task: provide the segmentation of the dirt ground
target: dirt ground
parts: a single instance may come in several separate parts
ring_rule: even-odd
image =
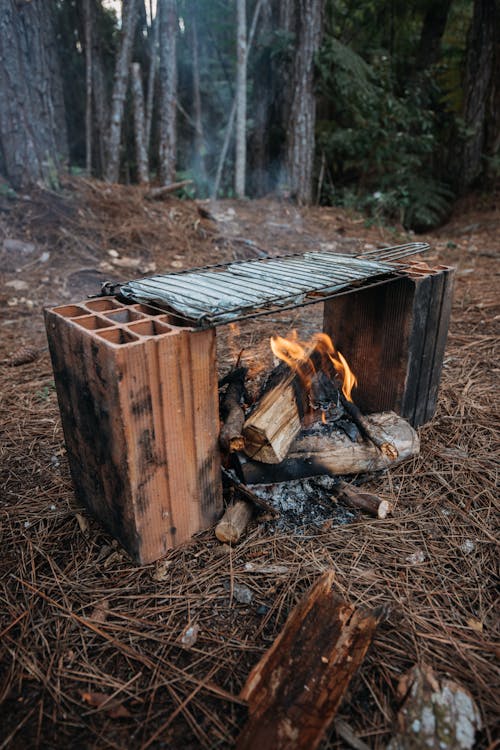
[[[349,525],[300,528],[287,535],[255,523],[238,546],[219,545],[210,529],[156,564],[139,567],[74,502],[44,331],[42,307],[80,299],[98,292],[102,282],[234,259],[318,248],[342,252],[361,251],[411,240],[401,229],[371,225],[364,218],[335,209],[300,209],[285,201],[197,203],[177,200],[146,201],[141,188],[112,187],[80,179],[67,182],[61,194],[39,190],[12,198],[0,190],[0,387],[1,391],[0,570],[0,748],[189,748],[232,748],[247,714],[238,695],[250,670],[280,631],[292,606],[326,568],[335,569],[338,592],[356,605],[387,606],[389,613],[338,714],[370,748],[384,748],[393,731],[398,708],[397,679],[414,664],[427,664],[470,690],[480,710],[483,724],[477,748],[498,748],[498,536],[500,259],[500,195],[471,198],[458,206],[447,225],[424,238],[433,246],[426,259],[457,267],[455,298],[438,407],[434,420],[420,429],[421,453],[417,459],[373,480],[368,487],[396,505],[394,515],[382,521],[360,515]],[[299,327],[310,315],[296,310],[281,321],[247,324],[245,344],[259,345],[268,326]],[[232,363],[239,344],[226,333],[220,335],[220,368]],[[321,746],[322,750],[347,747],[333,726]],[[237,585],[249,588],[251,601],[240,601],[233,595]],[[196,624],[196,642],[185,639],[186,628]],[[281,566],[278,575],[264,572],[270,564]]]

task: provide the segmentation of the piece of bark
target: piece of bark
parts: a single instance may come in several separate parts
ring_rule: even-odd
[[[254,509],[252,505],[248,502],[243,500],[238,500],[233,505],[229,506],[216,527],[215,534],[218,540],[224,543],[235,543],[239,541],[253,515]]]
[[[242,405],[245,393],[245,380],[247,372],[247,368],[243,367],[238,367],[233,370],[233,372],[228,374],[229,383],[221,403],[221,414],[223,421],[220,433],[219,441],[224,451],[228,452],[232,452],[244,449],[245,441],[242,435],[242,430],[245,419],[244,411]]]
[[[248,702],[249,719],[237,741],[236,750],[260,750],[265,747],[277,750],[315,750],[333,719],[351,680],[363,660],[383,611],[356,610],[353,606],[342,601],[332,590],[335,576],[331,569],[321,576],[290,614],[283,629],[270,648],[251,672],[241,693],[241,697]]]
[[[344,475],[373,472],[393,467],[419,454],[419,437],[407,421],[392,412],[373,414],[366,417],[372,428],[387,436],[398,451],[397,459],[389,458],[370,442],[352,442],[343,430],[333,430],[331,434],[305,432],[297,437],[292,444],[285,460],[271,466],[248,458],[240,453],[234,454],[238,474],[245,484],[271,483],[322,475]]]
[[[174,182],[167,185],[161,187],[155,188],[150,189],[143,197],[147,200],[160,200],[167,195],[177,190],[185,187],[193,182],[193,180],[188,179],[180,181]]]
[[[388,514],[392,513],[393,507],[389,501],[383,500],[375,494],[359,491],[359,489],[344,482],[340,482],[338,486],[338,497],[350,507],[363,510],[372,515],[381,519],[385,519]]]
[[[301,415],[297,400],[296,388],[292,379],[289,378],[264,394],[258,403],[255,409],[245,422],[242,431],[245,443],[244,451],[251,458],[261,462],[275,464],[284,460],[292,442],[301,429]]]

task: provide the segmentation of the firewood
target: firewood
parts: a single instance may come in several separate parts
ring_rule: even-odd
[[[328,434],[305,432],[299,435],[292,444],[285,460],[272,466],[252,460],[239,453],[235,454],[238,462],[238,472],[245,484],[270,483],[321,475],[346,475],[377,471],[393,467],[419,454],[419,438],[414,429],[402,418],[391,412],[366,416],[373,430],[386,435],[399,454],[396,459],[391,459],[370,442],[352,442],[342,430],[335,430]]]
[[[356,609],[333,593],[334,572],[330,570],[322,575],[291,613],[283,629],[270,648],[250,673],[240,697],[248,702],[249,719],[237,741],[236,750],[259,750],[266,747],[275,750],[315,750],[333,720],[351,680],[364,658],[383,613],[379,610],[371,611]]]
[[[264,394],[255,409],[245,422],[242,430],[245,443],[244,450],[247,455],[253,459],[261,462],[275,464],[281,462],[286,456],[292,442],[301,429],[301,414],[297,401],[296,389],[292,379],[288,378]]]
[[[245,441],[242,435],[242,430],[245,419],[244,411],[242,405],[245,393],[245,380],[247,372],[247,368],[243,367],[238,367],[228,374],[228,385],[221,403],[221,415],[223,419],[223,424],[220,433],[219,441],[223,449],[227,452],[232,452],[244,449]]]
[[[372,515],[380,519],[384,519],[392,512],[393,508],[392,504],[387,500],[383,500],[375,494],[359,491],[359,489],[345,482],[340,482],[338,486],[338,497],[350,507],[363,510]]]
[[[397,448],[382,435],[377,431],[366,417],[353,402],[346,399],[344,395],[340,394],[342,404],[349,415],[358,427],[365,438],[371,442],[378,448],[379,448],[384,455],[393,460],[397,458],[398,454]]]
[[[225,543],[234,543],[238,542],[246,528],[253,515],[254,510],[251,504],[243,500],[239,500],[232,505],[229,506],[216,527],[215,534],[218,540]]]

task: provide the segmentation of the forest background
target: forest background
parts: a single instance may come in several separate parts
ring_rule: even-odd
[[[85,0],[0,0],[0,173],[4,176],[3,191],[16,191],[37,182],[56,189],[62,172],[84,173],[113,182],[155,182],[163,186],[179,180],[191,180],[183,189],[186,197],[260,197],[271,193],[302,203],[334,204],[363,210],[376,220],[400,222],[408,229],[425,230],[446,220],[455,199],[471,189],[492,187],[500,172],[500,13],[498,0],[299,0],[123,0],[123,4]]]

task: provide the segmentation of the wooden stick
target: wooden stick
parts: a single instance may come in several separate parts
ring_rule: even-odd
[[[365,492],[361,492],[354,486],[344,482],[340,482],[338,486],[338,497],[350,507],[363,510],[372,515],[384,520],[393,510],[393,506],[388,500],[383,500],[375,494]]]
[[[236,491],[243,499],[251,503],[259,510],[270,514],[274,516],[279,516],[279,512],[271,505],[251,491],[246,485],[239,481],[232,471],[229,471],[222,467],[221,469],[223,477]]]
[[[329,570],[320,577],[291,613],[283,629],[269,649],[251,672],[240,695],[248,702],[249,719],[236,743],[237,750],[261,750],[266,747],[275,750],[315,750],[334,718],[351,680],[363,660],[383,612],[357,610],[333,593],[334,572]]]
[[[381,436],[373,427],[367,419],[353,402],[346,399],[344,395],[340,394],[342,405],[363,434],[363,436],[380,449],[382,453],[391,459],[396,459],[398,455],[397,448],[392,443],[388,442],[385,436]]]
[[[253,515],[254,509],[251,504],[243,500],[238,500],[232,505],[228,507],[222,518],[217,525],[215,530],[215,534],[218,540],[225,543],[234,543],[238,542],[246,528]]]

